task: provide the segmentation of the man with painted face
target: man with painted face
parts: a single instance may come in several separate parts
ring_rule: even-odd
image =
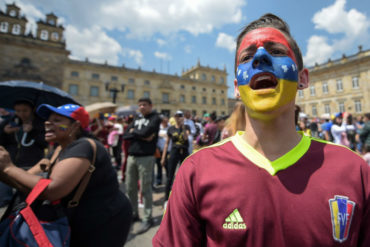
[[[235,93],[246,105],[246,125],[245,130],[208,148],[203,149],[188,157],[178,171],[161,225],[153,241],[154,246],[328,246],[370,246],[370,174],[370,169],[361,157],[344,147],[306,136],[296,132],[294,118],[296,91],[308,87],[308,70],[303,68],[302,55],[285,22],[273,14],[267,14],[246,26],[237,39],[235,67]]]

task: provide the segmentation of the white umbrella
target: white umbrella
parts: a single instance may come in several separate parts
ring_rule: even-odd
[[[86,111],[89,113],[90,117],[94,117],[99,113],[113,113],[117,107],[117,105],[111,102],[97,102],[99,103],[94,103],[85,107]]]
[[[136,115],[137,113],[136,111],[138,110],[138,106],[136,105],[130,105],[128,106],[124,106],[120,107],[116,110],[116,114],[121,117],[123,117],[131,115]]]

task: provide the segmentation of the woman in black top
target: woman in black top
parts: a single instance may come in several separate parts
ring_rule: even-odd
[[[108,153],[100,142],[96,141],[97,147],[95,169],[77,207],[70,209],[66,209],[71,228],[71,246],[113,246],[122,247],[127,237],[131,222],[132,212],[131,206],[127,198],[120,192],[116,173],[113,168]],[[55,142],[61,145],[62,149],[57,160],[50,173],[51,182],[43,194],[43,198],[53,201],[61,199],[64,206],[71,200],[79,183],[87,171],[93,158],[93,148],[86,138],[83,138],[84,129],[89,125],[88,113],[81,106],[69,104],[57,108],[44,104],[38,108],[37,113],[43,118],[48,119],[45,123],[45,139],[49,142]],[[35,185],[41,177],[35,174],[41,171],[39,163],[27,172],[14,166],[4,148],[0,146],[0,178],[9,184],[24,192],[29,192]]]
[[[174,176],[178,163],[182,163],[184,159],[188,156],[188,136],[190,133],[190,128],[188,125],[184,125],[184,117],[182,111],[177,111],[175,115],[175,125],[169,127],[167,131],[167,139],[163,151],[161,161],[162,166],[164,166],[166,158],[168,147],[171,140],[171,147],[169,157],[167,164],[168,165],[167,170],[168,171],[167,176],[167,180],[165,192],[165,201],[167,201],[172,187]]]

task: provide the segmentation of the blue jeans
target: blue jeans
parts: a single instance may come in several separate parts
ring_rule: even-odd
[[[7,205],[11,200],[13,195],[13,191],[12,187],[9,186],[1,182],[0,183],[0,207],[3,207]]]

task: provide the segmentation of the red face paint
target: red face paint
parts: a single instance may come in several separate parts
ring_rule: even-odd
[[[253,45],[257,47],[257,48],[261,47],[264,47],[265,43],[270,42],[278,43],[283,45],[288,48],[288,56],[293,59],[293,61],[297,64],[295,56],[293,50],[292,50],[288,41],[282,32],[274,28],[268,27],[263,27],[265,28],[260,28],[253,30],[249,32],[244,36],[242,41],[238,50],[237,57],[238,57],[237,61],[239,66],[239,57],[241,52],[249,47]]]

